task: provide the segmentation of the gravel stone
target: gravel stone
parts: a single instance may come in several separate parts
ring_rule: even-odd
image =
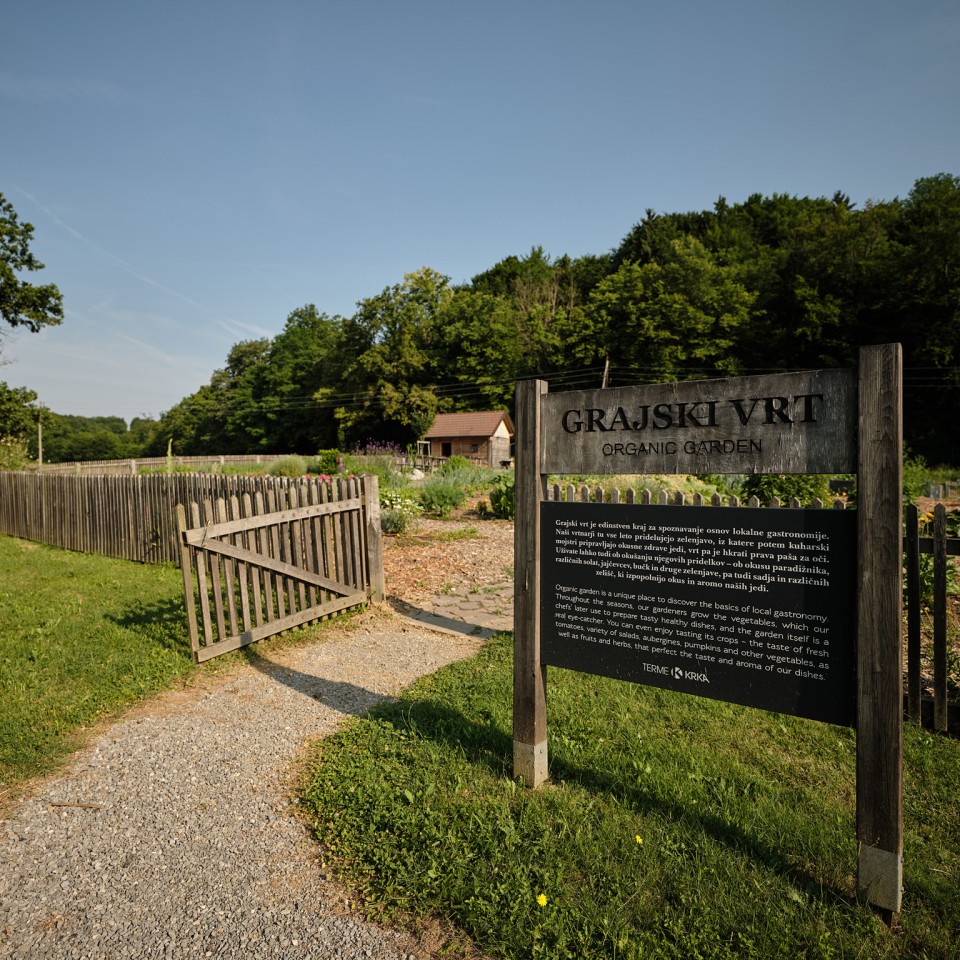
[[[32,960],[78,960],[295,957],[299,960],[369,957],[379,960],[422,960],[431,949],[408,934],[372,925],[348,915],[348,894],[330,881],[290,798],[292,772],[307,743],[335,731],[346,716],[362,714],[418,677],[478,650],[477,639],[435,632],[381,608],[321,632],[317,642],[294,650],[271,651],[269,645],[247,647],[247,664],[222,677],[205,677],[187,689],[161,695],[100,733],[63,773],[37,784],[0,825],[0,958],[28,956]]]

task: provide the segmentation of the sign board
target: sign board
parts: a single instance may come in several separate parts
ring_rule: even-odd
[[[781,511],[744,508],[644,506],[550,502],[542,504],[541,549],[541,658],[544,663],[847,726],[855,724],[855,581],[849,574],[855,567],[856,518],[852,512],[831,510]]]
[[[633,474],[851,473],[855,471],[856,380],[852,370],[828,370],[811,372],[552,394],[543,397],[543,423],[550,439],[541,448],[540,473]]]
[[[547,778],[546,666],[563,666],[854,727],[857,732],[857,788],[858,888],[867,900],[890,913],[900,909],[902,882],[902,720],[900,619],[902,446],[901,351],[897,344],[860,348],[858,370],[831,370],[550,394],[544,380],[517,383],[514,722],[514,772],[535,788]],[[781,510],[546,503],[547,474],[657,474],[856,473],[857,511]]]

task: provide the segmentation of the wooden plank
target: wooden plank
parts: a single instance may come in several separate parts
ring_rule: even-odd
[[[946,512],[944,503],[937,503],[934,508],[933,527],[933,668],[934,730],[946,732],[948,727],[947,682],[947,587]]]
[[[289,568],[296,569],[293,564],[294,552],[292,542],[293,530],[293,519],[291,518],[277,524],[280,546],[280,558]],[[288,614],[292,614],[297,611],[295,582],[290,576],[285,576],[283,581],[286,594]],[[289,508],[289,488],[284,485],[278,491],[278,497],[282,497],[284,509],[280,512],[286,516],[295,515]]]
[[[240,612],[243,630],[250,630],[252,625],[250,609],[249,586],[250,567],[245,561],[237,561],[237,576],[240,598]],[[232,518],[241,517],[241,508],[237,497],[234,493],[229,500],[229,513]],[[244,533],[231,535],[231,543],[237,546],[237,537],[240,537],[240,548],[245,550]]]
[[[193,556],[195,552],[187,543],[182,535],[187,529],[186,511],[184,505],[178,504],[176,508],[177,524],[180,532],[181,556],[180,563],[184,589],[184,599],[192,654],[196,657],[200,648],[193,576]]]
[[[352,584],[355,588],[365,591],[366,586],[364,568],[361,552],[361,543],[360,528],[361,512],[346,514],[346,525],[348,533],[348,543],[353,577]],[[359,481],[355,478],[348,478],[347,483],[348,496],[353,496],[357,494]]]
[[[347,596],[310,609],[290,614],[281,619],[219,642],[201,651],[200,663],[216,656],[232,651],[285,630],[337,613],[354,606],[361,606],[366,599],[363,593],[354,593]]]
[[[206,558],[202,552],[196,551],[194,555],[194,563],[197,576],[199,601],[203,631],[203,644],[194,649],[194,660],[199,662],[200,654],[204,646],[208,646],[214,642],[213,630],[209,599],[209,590],[206,574]],[[190,505],[192,522],[194,526],[201,526],[201,516],[200,505],[193,500]]]
[[[322,572],[330,579],[337,580],[337,574],[333,554],[332,516],[328,513],[321,518],[322,532],[321,541],[322,547],[323,567]],[[331,484],[324,482],[319,489],[321,503],[328,503],[331,495]]]
[[[353,533],[354,547],[358,580],[356,587],[368,593],[368,572],[366,558],[364,507],[351,517],[351,526]],[[363,478],[353,478],[352,485],[354,494],[363,500]]]
[[[540,472],[562,474],[853,473],[856,461],[855,434],[856,377],[852,370],[820,370],[776,375],[545,394],[542,399],[544,441],[540,451]]]
[[[359,496],[338,502],[307,505],[297,510],[269,510],[269,521],[263,521],[258,518],[246,518],[220,523],[212,523],[200,529],[189,531],[191,545],[202,545],[202,541],[208,537],[217,537],[252,528],[258,525],[269,526],[314,516],[319,516],[351,510],[356,510],[362,508],[362,501]],[[273,504],[277,503],[274,492],[270,490],[270,497],[274,497]]]
[[[269,623],[278,617],[275,611],[275,603],[274,578],[264,571],[263,578],[264,604],[266,619]],[[265,527],[258,527],[253,529],[257,544],[258,566],[262,570],[262,560],[270,556],[270,542],[269,529]],[[256,515],[261,516],[266,513],[267,508],[262,490],[258,490],[255,495],[254,502]]]
[[[225,624],[222,583],[222,567],[218,553],[207,551],[204,547],[202,554],[209,568],[211,594],[213,599],[213,609],[217,640],[222,640],[228,635]],[[212,501],[204,500],[202,505],[205,521],[209,524],[215,522],[216,513]]]
[[[902,359],[899,345],[884,344],[859,349],[858,410],[858,557],[857,836],[859,841],[858,888],[863,897],[884,911],[898,913],[902,895],[902,717],[901,600],[902,390]]]
[[[280,532],[277,524],[271,522],[267,530],[269,556],[277,561],[282,562],[280,538]],[[284,581],[282,576],[275,572],[273,579],[273,591],[277,607],[277,614],[279,619],[285,618],[287,614],[284,599]],[[272,488],[268,488],[266,495],[266,507],[268,514],[271,519],[279,513],[277,509],[277,498],[276,491]]]
[[[315,519],[311,517],[304,521],[302,526],[304,542],[304,556],[306,569],[313,573],[317,572],[316,544],[315,539]],[[301,482],[301,502],[306,505],[315,505],[315,484],[309,482]],[[313,607],[318,603],[317,588],[313,585],[309,585],[307,593],[307,607]]]
[[[290,520],[291,561],[295,567],[306,569],[304,558],[304,542],[303,523],[300,519]],[[306,589],[303,581],[298,578],[296,582],[298,603],[297,609],[301,610],[308,609]],[[295,512],[300,502],[298,486],[291,485],[289,492],[289,502],[291,509]]]
[[[330,539],[332,546],[331,558],[334,564],[336,573],[330,575],[334,579],[345,583],[349,582],[342,545],[340,514],[332,511],[329,516],[330,528]],[[334,500],[340,496],[341,490],[341,483],[338,479],[331,481],[330,490],[330,497]]]
[[[960,556],[960,538],[945,538],[943,542],[943,549],[946,556],[951,557]],[[934,537],[923,537],[918,539],[918,545],[919,553],[929,555],[935,554]]]
[[[263,615],[263,604],[262,600],[263,584],[259,566],[252,563],[249,567],[250,573],[250,583],[253,595],[253,604],[254,626],[260,626],[264,622]],[[257,552],[256,545],[256,531],[244,531],[241,535],[243,548],[248,551]],[[250,492],[244,492],[241,500],[243,516],[249,517],[252,513],[253,507]]]
[[[313,515],[311,521],[314,550],[313,572],[322,576],[326,576],[326,569],[324,556],[325,546],[325,522],[322,516]],[[310,493],[310,504],[315,505],[323,502],[323,494],[327,486],[318,480],[314,480],[311,484]],[[317,596],[316,603],[321,604],[331,598],[325,591],[319,590]]]
[[[918,508],[913,504],[908,504],[905,509],[905,558],[907,589],[907,622],[908,626],[907,659],[908,716],[911,722],[921,724],[921,631],[920,608],[920,571],[918,526],[919,528]]]
[[[343,582],[355,587],[357,582],[350,533],[349,518],[343,514],[339,514],[335,521],[339,528],[338,533],[343,561]],[[342,478],[338,480],[338,499],[343,500],[349,496],[349,480]]]
[[[224,585],[224,593],[226,601],[226,609],[230,635],[240,632],[237,614],[236,575],[236,565],[230,556],[223,559]],[[216,501],[216,514],[219,519],[226,521],[228,517],[226,503],[222,497]]]
[[[515,484],[516,497],[514,615],[514,715],[513,730],[514,776],[523,778],[528,786],[536,788],[548,779],[546,699],[547,671],[540,654],[540,504],[546,497],[546,480],[541,469],[539,452],[543,441],[541,409],[548,385],[542,380],[517,381],[516,394],[517,418]]]
[[[383,536],[381,526],[379,490],[379,481],[377,475],[369,475],[364,480],[364,493],[366,532],[366,552],[369,575],[369,588],[370,596],[373,601],[379,602],[385,599],[385,580],[383,560]]]

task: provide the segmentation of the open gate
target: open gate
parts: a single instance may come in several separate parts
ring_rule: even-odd
[[[377,477],[367,476],[327,482],[309,479],[278,485],[262,493],[176,506],[186,609],[194,658],[198,663],[283,631],[363,604],[369,599],[382,600],[384,591]]]

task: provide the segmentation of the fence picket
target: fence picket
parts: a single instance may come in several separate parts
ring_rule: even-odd
[[[284,619],[286,615],[286,607],[284,597],[284,591],[285,585],[283,575],[275,572],[273,579],[273,587],[277,608],[277,619]],[[271,524],[267,529],[267,533],[269,545],[268,551],[270,556],[275,559],[283,559],[281,555],[281,532],[278,524]],[[266,495],[266,511],[270,514],[278,512],[277,501],[277,491],[273,488],[268,488]]]
[[[947,560],[946,543],[946,511],[943,503],[937,503],[934,509],[933,526],[933,629],[934,651],[933,675],[934,711],[934,730],[946,732],[948,725],[947,690],[946,591]]]
[[[918,725],[921,721],[921,646],[919,524],[918,509],[915,504],[908,504],[905,510],[905,540],[907,593],[906,598],[908,631],[907,644],[908,675],[907,679],[908,713],[909,719]]]

